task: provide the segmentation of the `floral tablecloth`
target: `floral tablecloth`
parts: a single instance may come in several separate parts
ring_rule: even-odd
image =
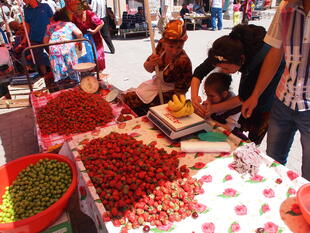
[[[67,135],[69,136],[56,134],[47,135],[43,135],[41,132],[37,122],[37,112],[39,108],[45,106],[49,100],[56,98],[59,94],[72,89],[65,89],[67,90],[62,90],[51,94],[45,93],[40,93],[40,96],[37,96],[37,93],[31,93],[30,97],[34,114],[35,118],[35,124],[38,142],[39,147],[40,151],[44,152],[47,151],[51,151],[55,148],[59,147],[60,146],[68,139],[72,137],[72,135]],[[111,106],[113,110],[114,120],[108,123],[106,126],[108,126],[112,125],[116,123],[116,120],[120,114],[122,109],[126,106],[129,110],[129,107],[120,102],[116,103],[112,102]],[[131,116],[136,117],[136,113],[132,112]],[[109,92],[110,91],[106,90],[105,94],[108,94]]]
[[[234,159],[229,153],[184,153],[179,165],[187,164],[191,171],[192,176],[203,180],[204,193],[197,196],[199,217],[195,219],[189,217],[182,221],[158,228],[151,226],[151,232],[178,232],[183,233],[200,232],[207,233],[216,232],[220,233],[231,232],[240,232],[244,233],[257,232],[273,233],[288,232],[298,232],[303,233],[310,232],[310,228],[303,218],[296,202],[295,195],[299,187],[308,182],[293,171],[275,162],[264,154],[258,175],[252,178],[241,175],[234,170],[231,165]],[[85,169],[77,150],[82,148],[84,143],[95,138],[104,136],[113,131],[123,133],[127,133],[142,141],[146,144],[153,144],[168,151],[175,150],[180,150],[179,143],[171,141],[160,132],[154,126],[146,117],[142,117],[108,127],[100,128],[95,131],[74,136],[69,142],[64,145],[59,154],[67,155],[76,161],[79,177],[78,185],[81,210],[93,219],[99,232],[120,232],[120,227],[114,227],[111,222],[104,223],[102,217],[105,210]],[[229,139],[231,144],[239,145],[240,140],[230,134]],[[142,232],[141,228],[129,232]],[[221,130],[221,127],[214,130]]]

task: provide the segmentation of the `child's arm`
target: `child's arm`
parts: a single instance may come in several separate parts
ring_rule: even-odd
[[[226,101],[216,104],[212,104],[208,103],[206,106],[205,112],[205,116],[208,117],[212,114],[214,113],[226,111],[232,109],[241,105],[242,103],[240,99],[239,100],[239,96],[235,96]]]
[[[149,56],[147,60],[145,61],[144,66],[145,70],[151,73],[154,72],[155,68],[155,66],[159,64],[160,58],[161,57],[156,54],[151,54],[153,55]]]

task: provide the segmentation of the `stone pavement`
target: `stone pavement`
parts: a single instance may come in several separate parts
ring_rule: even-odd
[[[131,87],[135,87],[142,82],[151,78],[152,74],[146,72],[143,67],[143,63],[151,53],[151,47],[149,38],[129,38],[127,39],[117,39],[113,40],[116,50],[116,54],[110,54],[106,45],[106,63],[107,69],[103,72],[109,74],[109,82],[121,90],[125,90]],[[39,152],[36,137],[34,126],[34,119],[32,109],[28,107],[19,109],[0,110],[0,165],[25,155]],[[188,39],[185,45],[185,49],[192,61],[193,69],[199,65],[206,57],[208,49],[216,38],[229,33],[232,27],[232,21],[224,20],[224,29],[221,31],[210,31],[204,30],[188,31]],[[74,232],[83,233],[96,233],[90,220],[78,211],[76,195],[74,196],[69,207]],[[299,140],[299,135],[296,135],[287,166],[292,169],[300,173],[301,157],[301,148]],[[268,29],[273,14],[273,10],[264,13],[264,18],[259,21],[254,21],[251,23],[261,25]],[[240,74],[236,73],[233,78],[232,91],[237,91]],[[260,147],[264,151],[266,147],[265,140]],[[161,37],[156,33],[157,40]]]

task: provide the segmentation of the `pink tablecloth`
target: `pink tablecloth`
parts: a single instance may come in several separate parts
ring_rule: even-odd
[[[37,112],[39,108],[45,106],[49,100],[56,98],[56,97],[63,92],[70,90],[71,89],[66,89],[68,90],[63,90],[50,94],[45,93],[40,96],[39,97],[32,93],[30,96],[33,110],[35,118],[35,123],[36,129],[39,148],[41,152],[43,152],[51,150],[56,146],[58,146],[62,144],[68,139],[69,139],[74,135],[67,135],[69,136],[56,134],[47,135],[43,135],[41,132],[37,122]],[[121,103],[111,103],[111,106],[113,110],[114,120],[108,123],[106,126],[108,126],[112,125],[116,123],[116,120],[120,114],[122,109],[125,107],[129,109],[128,106],[125,105]],[[132,112],[132,117],[136,117],[135,113]]]
[[[262,153],[262,162],[258,175],[253,178],[240,175],[230,166],[234,160],[231,155],[216,153],[184,153],[184,157],[180,159],[180,166],[185,164],[190,168],[192,176],[203,180],[204,193],[197,196],[199,217],[195,219],[190,217],[180,222],[176,222],[160,228],[151,227],[151,232],[165,232],[188,233],[195,232],[210,233],[214,232],[218,233],[233,232],[248,233],[257,231],[267,233],[279,233],[289,232],[310,233],[310,228],[303,218],[296,204],[295,194],[299,187],[308,182],[294,172],[275,162]],[[78,184],[80,199],[80,207],[83,212],[91,217],[96,224],[98,232],[106,232],[105,228],[111,233],[120,231],[120,227],[114,227],[111,222],[104,223],[102,217],[105,210],[80,158],[78,151],[86,141],[109,134],[111,131],[130,134],[146,144],[151,143],[169,152],[173,150],[180,150],[179,144],[172,142],[168,139],[149,122],[147,118],[143,117],[120,124],[98,129],[97,131],[73,136],[71,140],[65,144],[60,153],[68,156],[76,162],[79,176]],[[235,137],[229,134],[229,141],[235,148],[241,141]],[[128,231],[141,233],[142,229]]]

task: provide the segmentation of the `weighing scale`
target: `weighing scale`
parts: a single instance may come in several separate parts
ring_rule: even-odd
[[[80,80],[80,85],[81,89],[87,93],[95,93],[98,91],[99,87],[99,83],[97,79],[92,73],[91,71],[96,67],[96,64],[94,63],[88,62],[86,63],[79,63],[74,66],[73,67],[74,70],[78,72],[79,72]]]
[[[176,118],[171,114],[167,104],[163,104],[158,106],[152,107],[148,110],[147,116],[156,126],[172,140],[194,133],[203,130],[207,131],[211,131],[212,127],[206,122],[206,120],[194,113],[189,116],[184,117],[180,118]]]

